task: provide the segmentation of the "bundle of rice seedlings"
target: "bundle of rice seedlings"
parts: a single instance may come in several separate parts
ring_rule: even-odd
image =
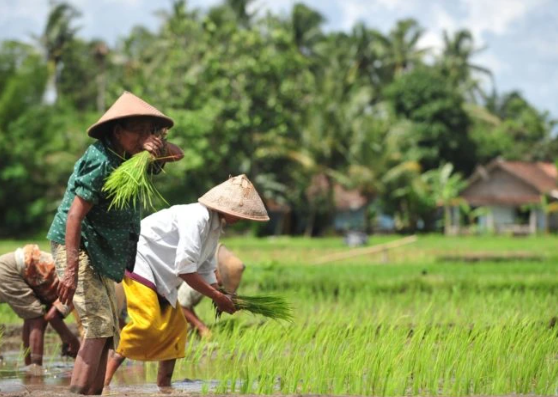
[[[107,197],[112,200],[109,208],[123,209],[130,204],[135,207],[139,202],[145,208],[154,208],[153,203],[153,197],[160,197],[167,205],[166,201],[153,185],[152,178],[148,171],[150,165],[157,160],[153,155],[146,150],[136,154],[129,159],[125,161],[109,175],[102,189],[102,191],[107,193]]]
[[[257,296],[233,295],[231,298],[237,310],[244,310],[276,320],[284,320],[289,322],[293,321],[292,305],[282,297],[269,295]],[[219,316],[221,312],[217,311],[217,316]]]

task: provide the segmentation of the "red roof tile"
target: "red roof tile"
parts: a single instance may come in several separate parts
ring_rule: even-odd
[[[520,205],[540,202],[540,196],[543,194],[548,194],[553,190],[558,190],[558,171],[553,163],[534,162],[506,161],[501,159],[497,159],[485,166],[479,166],[473,175],[469,179],[468,187],[459,195],[464,198],[472,205],[488,205],[492,204],[513,205]],[[514,192],[514,194],[502,194],[487,190],[476,191],[473,195],[469,188],[480,180],[486,180],[495,170],[501,170],[513,176],[532,188],[534,190],[532,194],[524,194],[527,192]]]
[[[547,193],[554,189],[558,189],[557,182],[557,173],[556,166],[551,163],[536,162],[532,163],[515,161],[499,161],[498,163],[501,168],[518,177],[528,184],[534,187],[541,193]]]

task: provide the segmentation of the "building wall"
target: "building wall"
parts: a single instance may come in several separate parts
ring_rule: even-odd
[[[355,210],[339,210],[335,213],[334,220],[334,227],[336,231],[357,230],[361,231],[365,230],[366,222],[365,218],[366,214],[365,207],[360,208]]]
[[[515,223],[516,207],[508,206],[489,206],[490,210],[496,227],[500,226],[511,225]]]
[[[478,180],[463,191],[461,196],[471,204],[476,206],[481,205],[485,206],[507,203],[519,205],[538,202],[540,195],[534,188],[512,175],[500,169],[494,169],[490,174],[490,178],[486,180]],[[503,211],[501,216],[506,217],[506,216]]]

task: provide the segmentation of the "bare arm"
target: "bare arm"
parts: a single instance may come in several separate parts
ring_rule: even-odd
[[[181,160],[184,156],[183,152],[179,147],[174,144],[167,142],[166,145],[166,154],[165,158],[161,159],[161,161],[168,162],[173,162]]]
[[[73,304],[71,304],[64,308],[68,309],[63,313],[59,310],[56,304],[56,302],[59,302],[59,299],[58,299],[49,310],[45,315],[45,320],[49,322],[57,316],[59,315],[63,318],[64,318],[74,309]]]
[[[77,284],[78,273],[79,250],[81,239],[81,224],[86,215],[92,208],[93,204],[76,195],[69,211],[67,219],[65,243],[66,247],[67,255],[66,261],[67,265],[64,275],[60,281],[58,288],[58,296],[60,301],[64,304],[68,305],[72,303]]]
[[[218,286],[209,284],[197,273],[190,273],[186,274],[181,274],[180,277],[186,282],[194,289],[199,292],[213,300],[217,306],[220,311],[226,312],[230,314],[234,313],[236,310],[232,301],[228,296],[222,293],[216,288]]]
[[[182,311],[185,318],[192,327],[203,337],[210,337],[211,333],[208,328],[199,317],[198,317],[193,308],[182,307]]]

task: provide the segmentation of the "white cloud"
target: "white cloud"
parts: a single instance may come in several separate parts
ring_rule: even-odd
[[[492,52],[481,52],[474,58],[473,63],[487,68],[492,71],[493,74],[496,75],[510,70],[510,65],[502,60],[498,57]]]
[[[125,5],[130,6],[138,6],[141,2],[141,0],[117,0],[120,2]],[[105,3],[109,4],[114,2],[114,0],[104,0]]]
[[[343,30],[349,31],[356,23],[364,18],[367,13],[367,6],[361,2],[355,1],[345,1],[342,7],[343,12],[341,26]]]
[[[29,2],[5,0],[0,0],[0,21],[6,21],[18,18],[24,18],[39,22],[43,22],[44,16],[48,10],[48,5],[46,1],[35,1]]]
[[[558,45],[556,44],[555,37],[537,37],[526,40],[520,44],[526,49],[534,49],[538,53],[545,57],[551,58],[555,61],[558,56]]]
[[[294,5],[294,0],[261,0],[259,1],[255,1],[252,5],[252,11],[258,11],[263,12],[269,11],[280,14],[290,11]]]
[[[431,31],[427,31],[420,39],[418,43],[418,47],[422,49],[429,49],[432,54],[435,55],[439,54],[443,45],[443,42],[441,34]]]
[[[498,35],[502,35],[508,32],[512,25],[518,20],[525,17],[530,11],[544,4],[547,0],[492,0],[488,1],[484,0],[461,0],[467,15],[467,17],[463,20],[463,24],[474,33],[475,37],[481,40],[483,32],[490,32]]]
[[[416,8],[421,6],[417,2],[413,2],[406,0],[370,0],[366,1],[356,0],[333,0],[333,3],[336,3],[338,9],[342,10],[340,28],[348,32],[358,21],[365,21],[387,13],[396,14],[401,16],[401,18],[408,17]],[[377,23],[382,21],[375,20]]]
[[[442,35],[444,30],[451,32],[455,31],[458,26],[457,20],[453,17],[444,9],[441,6],[437,5],[430,12],[430,17],[431,21],[428,24],[429,28],[421,38],[419,41],[419,46],[423,48],[427,47],[431,49],[434,54],[440,53],[443,45],[443,40]]]
[[[438,5],[434,8],[433,12],[434,18],[434,22],[439,29],[454,30],[458,25],[457,19],[452,16],[444,9]]]
[[[410,2],[406,0],[376,0],[377,5],[380,5],[385,8],[389,10],[407,10],[411,2]]]

